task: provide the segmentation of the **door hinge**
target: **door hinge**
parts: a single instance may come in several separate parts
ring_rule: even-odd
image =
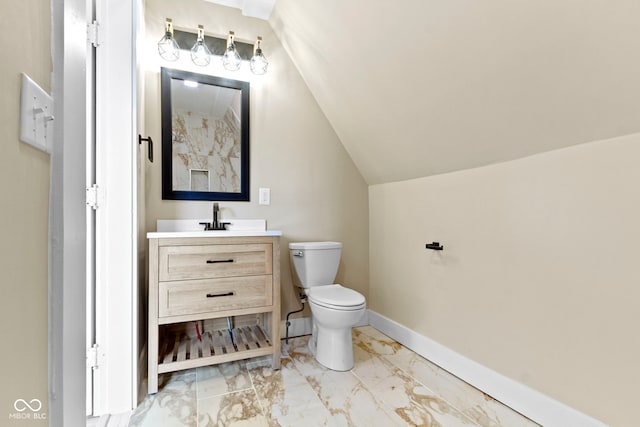
[[[99,196],[100,192],[99,188],[97,184],[94,184],[90,187],[86,187],[86,205],[96,210],[98,209],[99,205]]]
[[[98,345],[94,344],[91,348],[87,349],[86,358],[86,366],[87,368],[96,369],[98,368]]]
[[[99,23],[95,20],[91,23],[87,24],[87,41],[89,41],[94,47],[98,47],[100,44]]]

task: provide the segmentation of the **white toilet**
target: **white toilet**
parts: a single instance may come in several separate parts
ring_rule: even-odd
[[[351,328],[360,321],[366,310],[366,302],[364,296],[355,291],[333,283],[338,269],[342,248],[342,244],[338,242],[305,242],[288,244],[293,268],[299,281],[296,285],[302,287],[308,299],[312,314],[313,326],[309,347],[320,364],[332,370],[341,371],[349,370],[354,366]]]

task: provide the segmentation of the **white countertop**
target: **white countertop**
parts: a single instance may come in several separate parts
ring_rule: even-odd
[[[214,230],[204,231],[202,223],[211,221],[211,219],[197,219],[157,220],[157,232],[147,232],[147,238],[177,238],[220,237],[251,237],[274,236],[281,236],[283,232],[276,230],[266,230],[266,220],[262,219],[233,219],[225,218],[220,221],[226,224],[227,230]]]
[[[183,238],[206,237],[250,237],[273,236],[281,236],[283,231],[276,230],[254,231],[225,230],[227,231],[175,231],[153,232],[147,233],[147,239],[156,238]]]

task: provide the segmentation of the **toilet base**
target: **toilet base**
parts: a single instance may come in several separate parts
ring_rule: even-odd
[[[328,329],[318,326],[315,357],[318,362],[329,369],[337,371],[347,371],[352,369],[354,365],[352,337],[352,327],[337,329]]]

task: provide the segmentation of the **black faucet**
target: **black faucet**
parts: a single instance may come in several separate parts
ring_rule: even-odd
[[[219,230],[226,230],[226,225],[230,223],[226,222],[219,222],[218,218],[219,210],[219,206],[217,202],[213,204],[213,222],[209,223],[210,222],[202,222],[198,224],[204,225],[204,231]]]

